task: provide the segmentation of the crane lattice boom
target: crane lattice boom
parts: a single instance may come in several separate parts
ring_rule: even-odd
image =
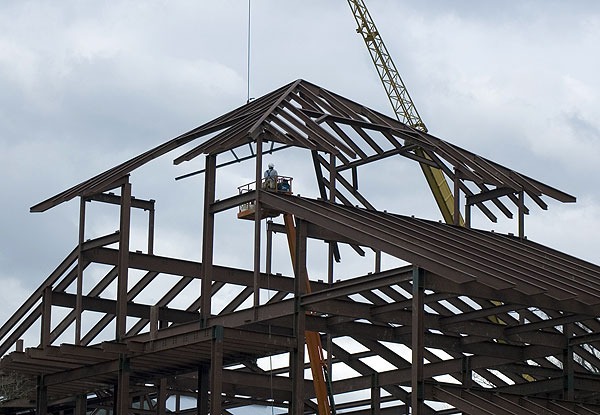
[[[362,0],[347,0],[350,6],[358,26],[357,33],[360,33],[364,40],[370,55],[377,70],[395,113],[398,119],[406,124],[425,132],[428,131],[417,110],[383,41],[366,6]]]
[[[385,45],[363,0],[347,0],[358,26],[357,31],[362,36],[396,116],[398,120],[414,128],[424,132],[428,131],[415,106]],[[444,175],[440,169],[421,164],[421,168],[442,215],[446,223],[456,223],[464,226],[464,222],[460,214],[455,218],[454,212],[455,208],[454,198]],[[414,151],[418,156],[429,159],[428,155],[421,149]],[[455,176],[454,180],[459,180]]]

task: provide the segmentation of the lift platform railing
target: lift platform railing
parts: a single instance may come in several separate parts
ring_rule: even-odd
[[[262,179],[260,188],[266,191],[275,193],[292,195],[292,184],[293,178],[291,177],[278,175],[270,178]],[[254,201],[250,201],[239,205],[238,218],[247,218],[251,215],[253,219],[255,209],[255,205]],[[256,190],[256,180],[238,187],[238,191],[239,195]],[[268,213],[266,216],[270,216]],[[262,217],[264,213],[263,211]]]

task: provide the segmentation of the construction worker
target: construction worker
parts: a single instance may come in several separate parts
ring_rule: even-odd
[[[276,188],[276,181],[278,173],[277,172],[274,168],[274,164],[269,162],[268,167],[268,171],[267,169],[264,173],[264,177],[265,181],[264,180],[263,188],[267,189],[268,190],[275,190]]]

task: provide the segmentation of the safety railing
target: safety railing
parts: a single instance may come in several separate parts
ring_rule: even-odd
[[[286,176],[275,176],[263,179],[261,182],[261,189],[269,192],[285,194],[292,194],[292,184],[293,178]],[[255,208],[254,201],[250,201],[240,205],[239,208],[238,216],[242,216],[247,213],[254,212]],[[254,181],[238,187],[239,195],[256,190],[256,182]]]

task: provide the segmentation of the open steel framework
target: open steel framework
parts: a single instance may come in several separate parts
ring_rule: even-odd
[[[546,210],[545,198],[574,203],[572,196],[308,82],[299,79],[30,208],[39,213],[74,198],[80,198],[79,243],[0,330],[3,413],[231,414],[244,405],[273,405],[294,414],[316,413],[313,384],[305,375],[305,330],[319,332],[333,376],[331,387],[337,413],[362,414],[600,414],[600,267],[527,240],[524,234],[525,198]],[[196,146],[173,159],[176,164],[205,155],[202,263],[154,255],[154,201],[132,197],[129,173],[151,160],[208,135]],[[464,211],[466,228],[377,210],[359,193],[357,167],[396,155],[441,169],[455,187],[454,218]],[[296,147],[310,150],[321,198],[313,199],[258,190],[215,201],[215,185],[219,154],[234,153],[249,146],[256,164],[256,181],[261,179],[263,153]],[[254,221],[254,268],[249,270],[213,265],[214,215],[252,201],[259,213],[263,208],[292,214],[296,221],[296,259],[293,277],[272,273],[273,234],[286,232],[277,219],[266,224],[266,251],[260,247],[264,221]],[[86,203],[92,201],[120,205],[120,231],[92,240],[85,240]],[[358,252],[375,251],[375,264],[371,274],[333,281],[334,262],[340,259],[338,244],[348,244]],[[312,293],[306,293],[302,281],[307,271],[307,238],[327,241],[329,248],[328,281],[312,281]],[[518,218],[518,233],[506,235],[469,228],[473,205],[493,222],[498,214]],[[149,212],[147,252],[129,251],[131,209],[141,209]],[[171,277],[172,285],[153,305],[136,301],[158,275]],[[109,270],[92,288],[83,292],[85,271],[92,264],[107,264]],[[185,288],[199,278],[202,291],[184,309],[172,303]],[[211,303],[232,286],[240,292],[218,313],[211,313]],[[23,349],[22,337],[37,322],[40,328],[39,347]],[[381,269],[381,252],[412,264],[394,269]],[[268,371],[257,362],[269,356],[284,357],[289,364]],[[97,342],[98,335],[111,323],[115,326],[113,341]],[[57,344],[58,337],[73,325],[75,335],[72,342]],[[130,270],[142,270],[144,274],[135,284],[127,284]],[[90,310],[101,315],[94,324],[81,324]],[[71,310],[61,319],[52,318],[56,306]],[[117,281],[116,301],[105,293]],[[277,293],[268,299],[260,297],[266,288]],[[361,349],[346,347],[348,338]],[[118,195],[107,191],[120,188]],[[371,363],[376,358],[385,365]]]

